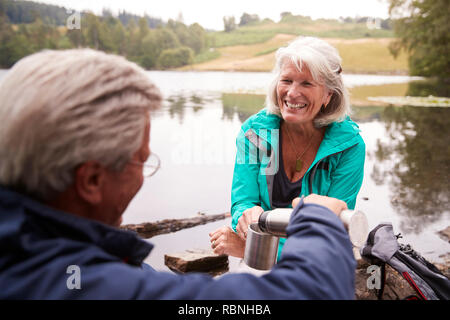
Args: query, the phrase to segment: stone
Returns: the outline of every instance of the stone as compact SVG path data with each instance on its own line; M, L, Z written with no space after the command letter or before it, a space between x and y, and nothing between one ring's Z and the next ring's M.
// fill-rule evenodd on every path
M386 280L384 290L382 297L383 300L394 300L403 299L411 295L415 295L416 293L402 276L394 269L387 265L386 266ZM355 294L357 300L377 300L378 290L368 288L367 282L370 276L370 273L368 273L369 263L361 259L357 261L358 263L355 275Z
M417 295L417 294L403 277L393 268L386 264L386 280L384 290L382 297L383 300L395 300L404 299L411 295ZM371 275L367 271L370 265L369 263L362 259L357 261L357 267L355 277L355 292L357 300L377 300L377 289L368 289L367 281ZM435 264L436 267L448 277L449 275L449 264Z
M164 256L166 266L171 270L177 273L200 272L208 273L214 276L222 274L228 271L228 256L215 254L212 249L190 249L183 252L168 254Z

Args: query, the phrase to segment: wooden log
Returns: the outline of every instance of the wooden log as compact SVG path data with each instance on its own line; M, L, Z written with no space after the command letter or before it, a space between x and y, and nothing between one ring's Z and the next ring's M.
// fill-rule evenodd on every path
M157 235L170 233L178 231L183 229L190 228L224 219L225 219L231 216L229 212L224 213L208 215L202 213L198 213L196 217L177 219L166 219L154 222L149 222L138 224L131 224L120 226L121 230L122 229L133 231L139 234L143 238L150 238Z

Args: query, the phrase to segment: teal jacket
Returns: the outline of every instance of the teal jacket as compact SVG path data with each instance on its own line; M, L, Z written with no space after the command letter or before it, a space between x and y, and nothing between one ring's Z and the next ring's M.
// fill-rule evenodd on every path
M274 114L268 114L264 108L244 122L236 140L237 151L232 184L231 201L232 226L235 231L237 223L244 210L256 206L260 206L265 210L272 210L272 191L274 176L278 169L279 133L281 118ZM356 202L356 198L363 181L365 154L365 144L359 133L359 126L348 117L343 122L334 122L327 126L324 137L313 162L303 177L300 196L306 196L312 193L334 197L346 202L349 209L354 209ZM284 239L280 239L281 248L284 243Z

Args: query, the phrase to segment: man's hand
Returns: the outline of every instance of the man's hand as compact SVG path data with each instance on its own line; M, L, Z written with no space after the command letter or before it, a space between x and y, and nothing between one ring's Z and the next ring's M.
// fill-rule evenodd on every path
M343 201L335 198L314 194L312 194L304 198L304 203L313 203L321 205L326 207L332 211L339 217L342 211L348 209L347 204ZM300 198L296 198L292 201L292 205L294 209L298 204L300 202Z

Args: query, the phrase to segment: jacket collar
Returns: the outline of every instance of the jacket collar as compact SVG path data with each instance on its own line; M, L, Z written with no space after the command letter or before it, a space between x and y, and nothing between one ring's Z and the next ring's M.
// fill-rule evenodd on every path
M357 143L360 130L357 124L353 122L347 115L346 119L340 122L334 122L328 125L322 142L318 151L317 157L321 158L321 157L345 150ZM243 125L243 130L247 138L259 148L261 143L258 139L254 138L253 141L249 138L253 135L258 135L260 139L266 140L268 135L266 130L279 129L281 124L281 117L277 115L268 113L266 109L263 109L247 120ZM274 141L266 141L273 147L277 147L278 139L271 139ZM259 141L257 145L255 141Z
M18 249L32 249L26 247L35 245L27 241L22 241L23 237L30 233L37 235L41 239L62 238L90 244L96 246L126 262L133 265L140 265L152 249L153 245L141 239L134 233L109 226L105 224L51 208L26 196L0 186L0 248L2 243L14 246Z
M327 155L332 154L343 151L353 146L359 142L360 136L359 134L360 130L357 124L350 119L348 116L346 119L340 122L334 122L328 125L322 142L317 153L317 158L321 158Z

